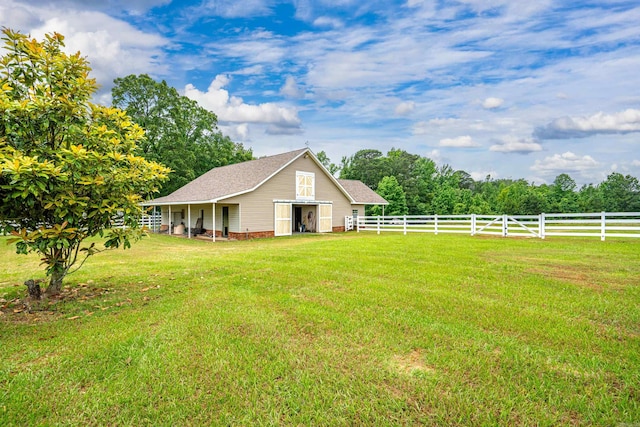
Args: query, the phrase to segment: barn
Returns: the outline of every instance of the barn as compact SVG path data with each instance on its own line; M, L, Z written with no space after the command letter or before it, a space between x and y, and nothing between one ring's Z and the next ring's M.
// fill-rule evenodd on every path
M345 231L345 218L364 215L364 205L387 205L384 199L360 181L335 179L308 148L297 150L213 169L168 195L147 201L143 205L161 213L162 223L161 230L174 234L185 234L190 237L195 234L204 234L213 238L220 237L239 240L262 237L282 236L305 232L323 233Z

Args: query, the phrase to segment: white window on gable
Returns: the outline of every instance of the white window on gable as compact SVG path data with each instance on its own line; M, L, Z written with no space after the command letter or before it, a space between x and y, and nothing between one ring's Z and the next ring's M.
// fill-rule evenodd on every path
M315 200L315 174L310 172L306 172L296 171L296 199L305 200Z

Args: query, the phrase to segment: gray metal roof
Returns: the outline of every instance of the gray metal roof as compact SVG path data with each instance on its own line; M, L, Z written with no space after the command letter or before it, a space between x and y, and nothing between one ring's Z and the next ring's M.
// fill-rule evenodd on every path
M308 148L305 148L289 152L216 168L212 169L169 195L144 202L145 206L158 205L182 204L212 202L253 191L300 156L307 152L311 154L318 164L322 167L315 156ZM360 181L346 180L336 180L332 177L345 193L351 197L353 203L360 204L387 204L387 202Z

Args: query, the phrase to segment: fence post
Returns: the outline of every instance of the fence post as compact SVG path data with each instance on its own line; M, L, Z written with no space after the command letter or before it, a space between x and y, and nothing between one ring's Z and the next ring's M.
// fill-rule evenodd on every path
M355 222L356 232L359 233L359 229L360 217L358 214L355 219Z
M606 229L606 214L603 210L603 212L601 212L601 241L605 241Z
M380 234L380 216L377 216L377 234Z
M473 236L475 235L476 227L476 214L471 214L471 236Z
M405 214L403 217L403 232L405 236L407 233L407 217Z
M502 236L505 237L508 235L508 229L507 214L503 214L503 221L502 228L503 228L502 232Z
M545 213L541 213L539 216L539 234L541 239L545 239Z
M434 217L434 234L437 235L438 233L438 214L435 214Z

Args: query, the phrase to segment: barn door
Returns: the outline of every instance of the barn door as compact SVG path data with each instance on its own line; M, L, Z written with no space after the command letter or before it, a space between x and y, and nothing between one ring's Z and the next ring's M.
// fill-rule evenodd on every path
M292 235L292 209L290 203L275 203L275 226L274 235L277 236Z
M332 232L332 204L321 204L317 206L319 211L318 218L318 231L321 233L328 232Z

